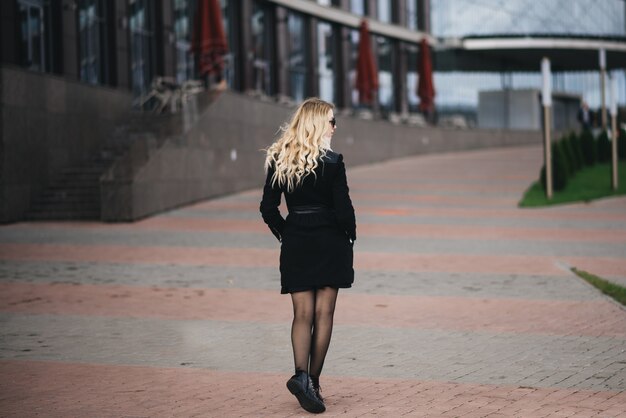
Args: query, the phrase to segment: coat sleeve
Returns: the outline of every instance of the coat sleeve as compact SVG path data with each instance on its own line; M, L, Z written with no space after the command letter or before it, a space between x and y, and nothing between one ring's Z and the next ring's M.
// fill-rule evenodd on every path
M333 198L337 220L339 224L343 229L348 237L354 242L356 239L356 224L355 213L349 194L349 189L347 184L347 180L345 167L342 154L339 158L336 176L333 181Z
M282 232L285 224L285 220L280 213L279 208L281 201L281 192L280 188L271 186L271 180L274 170L270 169L268 172L265 183L262 200L260 204L260 210L263 219L270 229L276 238L280 241L282 237Z

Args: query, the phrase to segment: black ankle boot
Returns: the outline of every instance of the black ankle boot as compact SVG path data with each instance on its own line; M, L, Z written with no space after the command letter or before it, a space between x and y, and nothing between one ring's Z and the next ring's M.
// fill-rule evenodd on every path
M323 403L324 403L324 399L321 395L321 388L319 382L319 377L314 376L310 374L310 377L312 384L313 389L319 400Z
M319 399L314 389L309 375L303 371L297 371L295 375L290 378L286 384L288 389L298 400L302 408L311 413L320 413L325 411L324 403Z

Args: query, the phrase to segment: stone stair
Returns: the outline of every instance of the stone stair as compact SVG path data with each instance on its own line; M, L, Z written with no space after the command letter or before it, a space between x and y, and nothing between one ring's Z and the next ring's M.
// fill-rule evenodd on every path
M30 209L26 215L25 220L102 220L101 199L101 178L116 161L121 161L122 171L126 170L130 172L139 168L149 160L152 153L168 140L184 144L185 134L196 121L198 115L218 97L221 91L215 90L201 94L197 100L187 105L192 107L186 112L155 114L144 112L132 112L124 122L119 124L98 156L90 161L64 169L57 174L39 196L32 200Z
M117 157L117 153L109 151L102 151L98 157L86 163L64 169L60 172L39 197L34 200L27 215L27 220L100 220L101 211L100 178Z

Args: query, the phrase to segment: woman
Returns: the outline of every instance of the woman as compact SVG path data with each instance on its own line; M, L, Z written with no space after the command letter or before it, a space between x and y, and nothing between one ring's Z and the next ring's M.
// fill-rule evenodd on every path
M294 314L291 333L295 367L295 372L286 385L305 410L316 413L323 412L325 408L320 392L319 379L331 338L335 305L338 289L351 287L354 279L352 246L356 238L355 214L349 194L342 155L332 151L329 144L337 126L332 105L317 98L310 98L303 102L296 111L289 124L283 127L281 137L267 149L265 165L267 176L260 208L264 220L281 244L280 265L282 293L291 295ZM289 214L285 220L279 212L281 194L284 194Z

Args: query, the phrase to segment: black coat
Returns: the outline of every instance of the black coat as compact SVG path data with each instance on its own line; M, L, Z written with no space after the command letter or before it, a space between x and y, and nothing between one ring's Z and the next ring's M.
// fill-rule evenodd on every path
M315 175L310 174L304 178L302 184L291 192L287 192L286 187L271 186L271 180L274 170L270 169L267 176L260 208L264 220L272 232L281 242L280 266L282 293L313 289L326 286L341 287L351 287L354 278L352 245L356 239L356 225L354 209L350 197L342 155L329 151L315 170ZM284 193L289 213L285 220L278 208Z

